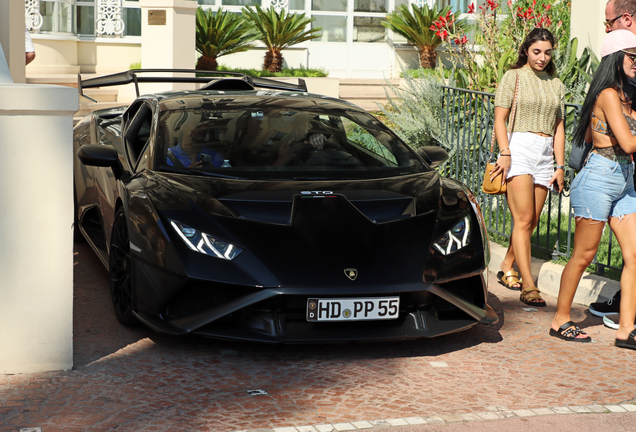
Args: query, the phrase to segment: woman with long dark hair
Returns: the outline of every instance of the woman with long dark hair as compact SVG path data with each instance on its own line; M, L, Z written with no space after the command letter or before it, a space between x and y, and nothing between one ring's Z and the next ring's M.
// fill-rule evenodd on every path
M521 290L520 301L533 306L546 306L531 274L531 235L537 224L550 186L559 192L563 189L565 136L564 127L564 87L561 81L555 77L556 69L552 59L552 53L555 43L552 33L546 29L535 28L528 34L520 48L517 62L505 73L496 91L495 104L495 131L499 152L496 168L492 173L493 178L503 172L507 185L506 199L513 219L513 227L510 244L497 276L507 288ZM518 91L516 115L513 121L509 119L515 92ZM515 260L521 276L513 269ZM554 164L556 158L556 170Z
M632 153L636 150L636 114L632 109L632 87L627 80L636 78L636 36L628 30L615 30L608 34L603 42L601 52L602 60L595 74L581 111L581 116L574 135L574 145L581 145L586 137L592 138L593 148L583 168L573 181L571 189L571 203L576 222L573 253L562 274L556 312L551 325L550 334L564 340L578 342L588 342L592 339L571 321L570 309L579 282L583 272L595 256L606 221L616 236L622 251L624 263L621 279L621 297L619 327L616 334L615 346L636 349L634 323L636 315L636 243L632 240L636 229L636 195L634 189Z

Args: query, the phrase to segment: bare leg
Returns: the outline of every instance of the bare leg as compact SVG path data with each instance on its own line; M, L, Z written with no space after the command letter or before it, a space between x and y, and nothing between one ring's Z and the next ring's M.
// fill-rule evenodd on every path
M547 189L539 186L535 186L531 175L519 175L508 180L507 195L508 203L514 223L511 239L512 248L523 282L523 288L531 288L535 286L530 267L531 261L531 245L530 240L532 232L538 221L537 213L539 215L547 194ZM534 304L541 305L546 303L541 299L538 298L530 302Z
M540 217L547 195L547 189L541 186L534 185L535 191L534 197L535 199L535 217L534 217L531 229L531 234L535 230L538 224ZM500 270L505 273L513 269L515 261L515 256L511 239L506 254L500 265Z
M634 330L634 324L636 316L636 245L633 241L633 236L636 231L636 214L631 214L621 218L614 217L609 219L609 223L619 242L624 262L621 278L621 296L619 326L615 338L624 340L628 339L629 334Z
M570 314L572 302L582 275L593 259L597 251L605 223L583 218L577 218L572 256L565 267L561 277L560 286L557 303L557 309L551 325L554 330L558 330L561 325L571 320ZM577 337L586 338L587 334L581 334Z

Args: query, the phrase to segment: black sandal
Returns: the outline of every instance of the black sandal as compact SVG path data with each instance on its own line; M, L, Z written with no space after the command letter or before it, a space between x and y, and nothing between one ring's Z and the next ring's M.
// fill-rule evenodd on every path
M623 348L634 349L636 349L636 329L629 334L629 336L627 340L617 339L615 339L615 346Z
M586 343L592 341L590 336L583 338L577 338L577 336L581 334L585 334L574 322L569 321L560 326L558 331L551 328L549 332L550 335L566 341ZM636 349L636 343L632 337L633 348ZM618 344L618 338L615 343ZM632 333L636 334L636 330Z

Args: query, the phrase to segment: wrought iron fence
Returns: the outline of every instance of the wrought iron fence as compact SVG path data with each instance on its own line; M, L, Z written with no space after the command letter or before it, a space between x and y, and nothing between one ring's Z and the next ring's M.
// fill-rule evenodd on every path
M485 194L480 190L487 162L490 156L490 143L494 119L494 94L443 86L444 111L442 117L442 132L449 147L450 159L439 168L443 175L457 179L465 183L475 194L480 202L488 231L492 234L508 238L512 230L512 221L504 195L495 196ZM550 254L554 261L560 256L570 258L572 250L575 222L571 209L568 190L562 194L549 194L538 225L532 238L533 246ZM596 270L597 274L604 274L605 269L622 270L622 260L620 249L614 246L616 241L608 226L605 235L608 253L603 252L604 257L595 257ZM566 136L571 137L581 105L566 104ZM574 178L574 172L569 168L566 168L566 185ZM569 155L571 144L567 139L566 146L566 162Z

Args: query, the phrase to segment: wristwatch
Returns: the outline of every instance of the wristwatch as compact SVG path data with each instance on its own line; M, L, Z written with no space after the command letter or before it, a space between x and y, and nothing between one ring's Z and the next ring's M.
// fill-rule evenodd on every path
M564 171L565 171L565 169L566 167L562 165L557 165L555 169L560 169Z

